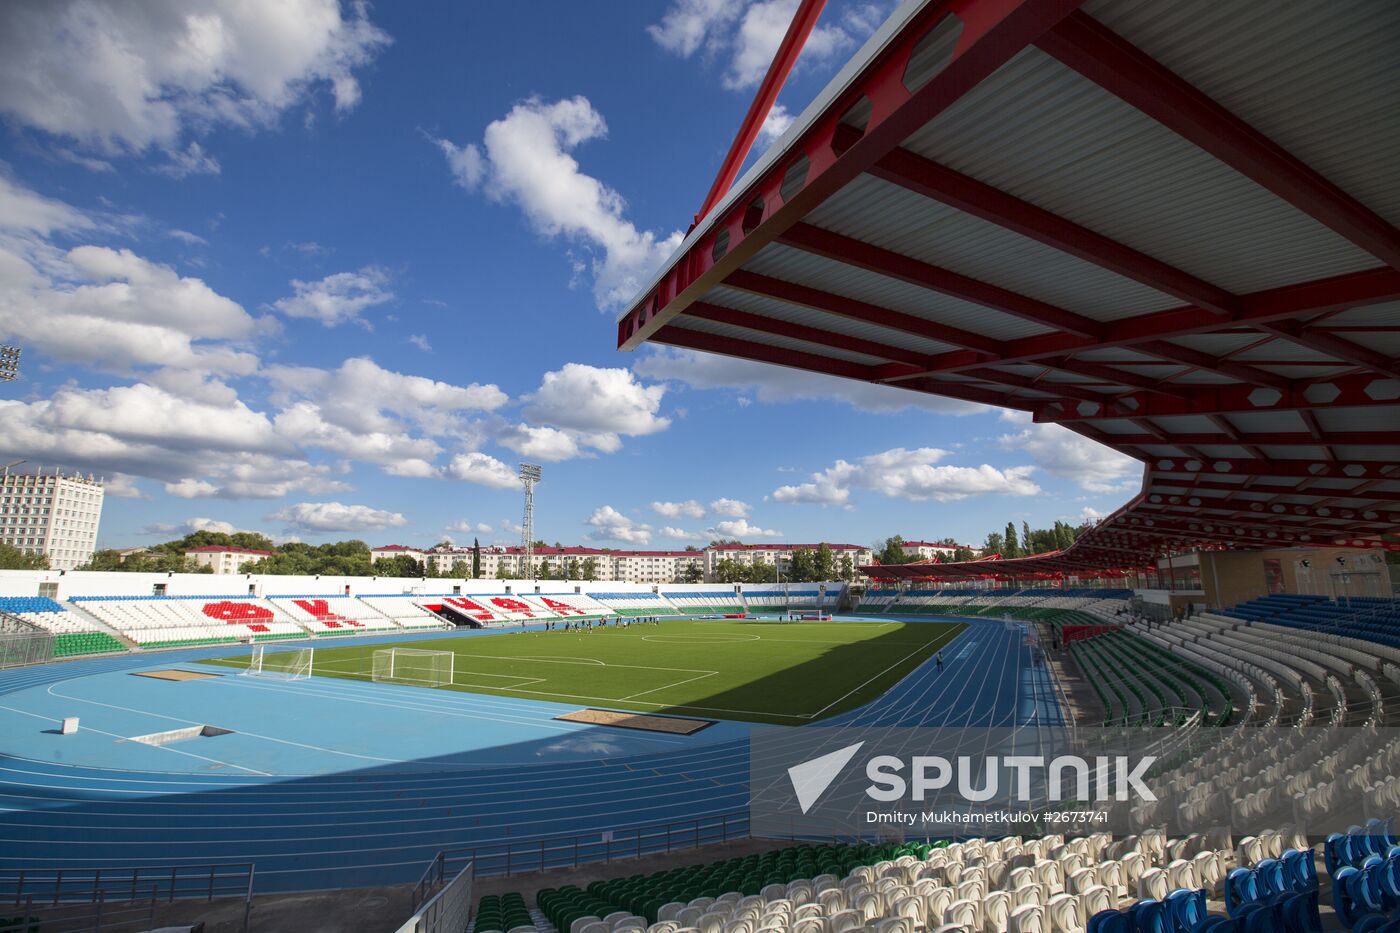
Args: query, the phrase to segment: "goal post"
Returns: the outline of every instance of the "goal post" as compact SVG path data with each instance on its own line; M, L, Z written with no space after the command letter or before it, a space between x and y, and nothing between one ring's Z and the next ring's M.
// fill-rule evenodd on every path
M421 686L439 687L453 684L455 654L451 651L446 651L395 647L375 651L373 656L372 677L373 682L389 682Z
M268 652L265 644L254 645L247 667L241 675L286 680L292 680L308 678L313 675L314 657L314 648L303 648Z

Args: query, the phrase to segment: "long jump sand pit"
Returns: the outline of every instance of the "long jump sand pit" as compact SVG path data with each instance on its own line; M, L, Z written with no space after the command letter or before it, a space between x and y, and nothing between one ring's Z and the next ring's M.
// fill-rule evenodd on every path
M714 720L697 719L632 713L610 710L589 708L555 716L555 720L679 735L691 735L715 724Z
M133 672L133 676L138 676L170 681L183 681L200 680L221 675L210 673L173 669L166 670Z

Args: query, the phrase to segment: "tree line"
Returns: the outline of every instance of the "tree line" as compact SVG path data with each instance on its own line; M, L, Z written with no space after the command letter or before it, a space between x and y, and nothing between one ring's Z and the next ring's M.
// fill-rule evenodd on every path
M1031 529L1028 522L1022 521L1019 531L1014 521L1009 521L1002 532L991 532L985 538L982 555L1000 554L1004 558L1022 557L1066 548L1076 540L1083 528L1058 520L1049 528ZM875 543L872 548L879 563L887 565L911 563L922 559L916 550L906 550L903 536L895 535ZM935 555L935 562L960 562L974 559L977 555L969 548L960 546L950 537L937 542L954 548L952 555Z
M761 559L755 559L751 563L731 558L724 558L716 562L714 576L718 583L739 583L816 582L838 580L853 581L857 573L851 557L844 553L838 560L827 543L820 543L816 549L801 549L794 551L787 567L779 579L779 567Z

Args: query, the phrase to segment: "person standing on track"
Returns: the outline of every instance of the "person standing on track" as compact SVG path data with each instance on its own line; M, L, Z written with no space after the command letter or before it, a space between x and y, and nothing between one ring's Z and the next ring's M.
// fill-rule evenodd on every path
M936 653L936 666L937 670L941 672L943 668L943 661L941 651Z

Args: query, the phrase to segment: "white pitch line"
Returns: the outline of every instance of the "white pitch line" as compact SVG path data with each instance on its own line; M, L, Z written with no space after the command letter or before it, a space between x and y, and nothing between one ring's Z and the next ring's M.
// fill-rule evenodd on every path
M881 671L871 677L818 711L804 718L817 718L832 707L838 704L854 693L860 690L870 683L897 667L922 650L928 648L932 641L922 645Z
M629 701L636 697L675 687L714 675L720 672L716 671L711 671L695 677L668 684L621 698L622 701Z

